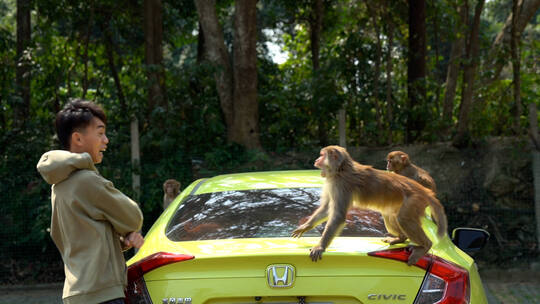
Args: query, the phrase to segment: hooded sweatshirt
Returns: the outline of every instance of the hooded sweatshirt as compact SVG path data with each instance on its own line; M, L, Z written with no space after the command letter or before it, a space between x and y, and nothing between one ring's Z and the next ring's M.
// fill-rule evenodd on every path
M143 216L137 204L114 187L112 183L101 176L94 165L91 156L87 153L73 153L61 150L55 150L43 154L37 165L38 170L47 183L52 185L51 201L52 205L51 225L50 234L64 261L65 279L63 294L63 302L69 304L82 303L86 304L97 303L124 297L124 288L127 283L126 267L120 237L139 230L142 226Z

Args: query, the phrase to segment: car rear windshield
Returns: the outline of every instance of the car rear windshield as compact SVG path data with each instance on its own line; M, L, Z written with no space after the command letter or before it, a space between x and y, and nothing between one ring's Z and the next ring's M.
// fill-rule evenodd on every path
M298 225L304 223L319 205L320 201L321 188L288 188L284 189L266 189L209 193L188 196L176 211L167 227L166 232L167 237L174 241L205 240L240 238L259 238L288 237ZM386 232L383 220L379 213L367 210L351 209L348 214L341 236L383 236ZM324 228L324 223L303 235L305 236L320 236Z

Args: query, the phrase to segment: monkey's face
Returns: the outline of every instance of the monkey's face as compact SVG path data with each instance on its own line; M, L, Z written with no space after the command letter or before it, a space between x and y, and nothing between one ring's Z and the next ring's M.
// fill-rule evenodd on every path
M320 169L323 169L324 163L326 156L326 152L323 150L320 151L320 155L315 161L314 166Z
M180 187L180 183L178 181L174 180L167 180L163 185L163 189L166 195L171 196L169 197L178 195Z
M326 170L327 164L326 157L326 153L324 149L323 148L320 152L320 156L315 160L314 165L317 168L321 169L321 176L324 177L326 176Z
M394 171L398 170L397 167L398 167L399 159L395 158L397 157L391 157L390 154L387 158L387 170L390 171Z
M315 162L315 167L322 169L321 175L324 177L328 175L328 173L332 174L336 172L341 165L345 157L344 153L346 153L344 149L340 147L334 146L329 146L321 150L319 158Z
M408 159L408 155L404 153L399 151L395 151L390 153L387 156L387 170L390 171L398 172L404 168L407 163Z
M166 184L166 191L165 191L169 196L174 195L174 190L175 190L173 185L172 184L168 184L167 186Z

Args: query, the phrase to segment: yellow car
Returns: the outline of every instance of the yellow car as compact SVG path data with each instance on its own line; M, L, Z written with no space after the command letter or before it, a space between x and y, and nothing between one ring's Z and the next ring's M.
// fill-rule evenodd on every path
M453 241L447 236L441 239L436 236L436 226L429 217L429 207L421 224L433 243L432 250L415 265L407 266L406 262L410 253L410 244L389 245L381 241L386 232L382 218L377 212L353 209L348 213L345 227L340 236L335 238L320 260L314 263L309 256L309 251L319 240L323 225L312 230L299 239L290 237L292 231L310 215L320 202L321 187L324 181L318 170L247 173L224 175L196 181L184 190L163 213L146 235L144 245L128 263L128 286L126 290L126 301L131 304L148 303L160 304L299 303L321 304L356 303L487 303L482 284L473 259L452 242L467 250L480 249L487 239L484 231L469 229L457 230Z

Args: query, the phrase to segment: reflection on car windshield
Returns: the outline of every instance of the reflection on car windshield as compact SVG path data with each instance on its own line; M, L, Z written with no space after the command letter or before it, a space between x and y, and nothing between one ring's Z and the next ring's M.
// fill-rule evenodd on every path
M257 238L288 237L296 227L306 221L314 210L319 206L320 200L321 188L286 188L282 189L265 189L238 191L229 191L203 194L190 196L179 206L166 230L167 237L174 241L203 240L241 238ZM346 224L341 234L343 236L383 236L386 232L382 218L379 213L367 210L353 209L348 213ZM324 227L324 223L312 230L303 236L320 236Z

